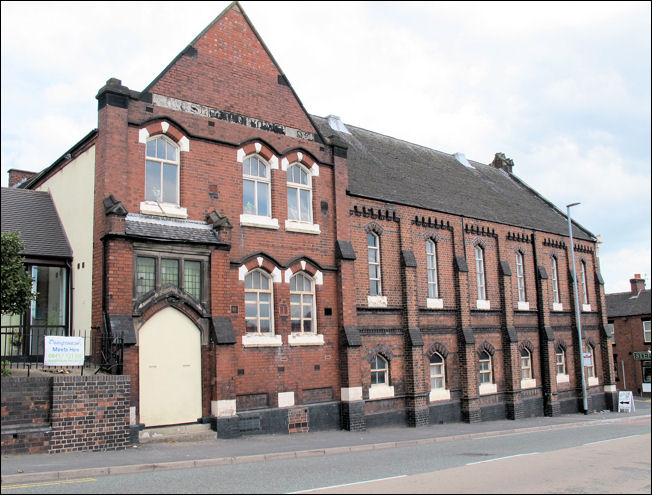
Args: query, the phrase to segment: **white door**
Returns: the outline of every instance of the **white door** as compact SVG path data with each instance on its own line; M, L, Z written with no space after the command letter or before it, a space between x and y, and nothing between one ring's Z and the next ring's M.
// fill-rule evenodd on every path
M201 377L201 341L199 329L189 318L175 309L169 307L162 310L149 319L139 330L139 394L140 422L148 426L153 426L195 422L202 416Z

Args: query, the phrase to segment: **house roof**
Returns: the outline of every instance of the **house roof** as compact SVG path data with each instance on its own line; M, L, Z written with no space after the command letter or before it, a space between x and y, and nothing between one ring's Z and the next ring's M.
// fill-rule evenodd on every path
M22 253L28 257L72 258L72 251L52 198L48 192L2 187L1 192L1 232L21 231L21 239L25 247Z
M166 218L131 213L126 216L125 227L126 234L131 236L168 241L178 241L209 244L223 244L220 239L219 234L213 230L211 226L202 222L182 219Z
M327 118L312 116L313 120L324 136L336 135L348 145L347 156L350 194L488 221L568 236L568 224L565 214L514 175L479 162L469 161L471 167L464 166L453 155L346 124L350 134L332 129ZM594 241L594 235L573 221L573 236L579 239Z
M637 295L633 295L630 291L619 293L606 294L607 312L608 318L629 316L646 315L651 315L652 297L651 289L641 290Z

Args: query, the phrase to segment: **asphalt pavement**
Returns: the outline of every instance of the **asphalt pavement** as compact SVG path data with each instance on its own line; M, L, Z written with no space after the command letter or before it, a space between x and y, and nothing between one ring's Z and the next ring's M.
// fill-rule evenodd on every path
M517 420L504 420L475 423L455 423L411 428L404 426L394 426L371 428L363 432L351 432L343 430L316 431L307 433L250 435L234 439L221 439L187 442L147 443L116 451L82 452L54 454L38 454L2 455L1 471L3 484L26 482L59 480L172 469L183 469L224 464L263 462L280 459L342 454L347 452L394 448L410 445L443 442L531 431L583 427L605 422L629 421L635 418L650 418L651 408L650 399L635 399L635 412L623 413L604 411L585 414L573 414L554 417L540 417Z

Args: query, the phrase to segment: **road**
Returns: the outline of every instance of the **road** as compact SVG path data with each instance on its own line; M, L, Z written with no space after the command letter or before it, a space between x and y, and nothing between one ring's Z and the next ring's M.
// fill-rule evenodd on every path
M325 493L631 493L651 493L650 420L648 416L623 423L603 423L584 427L508 434L467 440L338 455L178 470L150 472L73 480L2 486L2 493Z

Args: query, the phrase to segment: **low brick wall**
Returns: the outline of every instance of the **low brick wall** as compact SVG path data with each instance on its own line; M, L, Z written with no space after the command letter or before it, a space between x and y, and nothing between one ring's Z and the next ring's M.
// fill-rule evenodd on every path
M46 452L53 453L79 451L115 450L125 448L130 444L129 412L130 376L95 375L91 376L74 376L2 378L2 454Z

